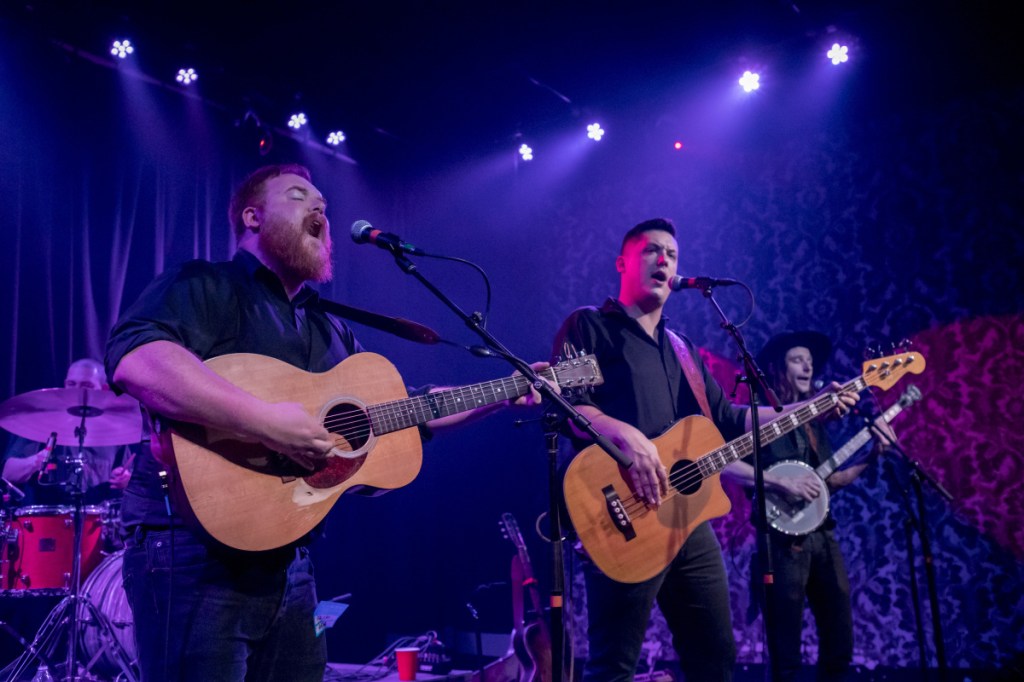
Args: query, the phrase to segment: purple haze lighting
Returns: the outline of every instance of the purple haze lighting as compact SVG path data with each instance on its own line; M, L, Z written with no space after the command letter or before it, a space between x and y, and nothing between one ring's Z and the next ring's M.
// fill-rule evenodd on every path
M346 137L343 131L338 130L330 133L327 137L326 142L332 146L336 146L340 144L345 141Z
M605 133L605 131L601 128L600 124L595 122L587 126L587 137L595 141L600 141Z
M184 69L184 68L178 71L176 78L177 82L188 85L198 79L198 75L193 68Z
M750 92L759 88L759 74L748 71L744 72L743 76L738 81L743 88L745 92Z
M308 123L308 121L304 113L300 112L291 116L289 120L287 125L294 130L298 130Z
M115 40L110 51L111 54L119 58L124 59L134 52L134 48L129 40L125 39L126 40Z
M847 62L849 58L848 53L848 46L842 46L838 43L834 43L829 51L828 51L826 56L832 61L833 65L837 65L844 62Z
M533 149L523 142L518 151L523 161L529 161L533 159Z

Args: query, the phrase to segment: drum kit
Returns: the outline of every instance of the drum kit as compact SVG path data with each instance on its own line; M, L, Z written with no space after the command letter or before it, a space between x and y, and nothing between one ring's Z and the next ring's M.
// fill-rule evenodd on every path
M94 672L103 672L131 682L138 680L131 613L120 581L122 550L104 557L105 539L115 538L119 505L112 501L100 506L83 505L85 448L125 445L139 442L143 424L138 402L127 396L118 396L110 391L81 388L56 388L33 391L13 397L0 404L0 427L28 440L65 446L73 454L60 466L44 466L39 484L62 487L71 505L10 507L10 501L19 498L19 488L2 479L3 497L0 506L0 600L39 596L63 596L20 657L2 672L11 672L4 680L21 680L36 659L53 671L50 658L66 640L64 680L96 679Z

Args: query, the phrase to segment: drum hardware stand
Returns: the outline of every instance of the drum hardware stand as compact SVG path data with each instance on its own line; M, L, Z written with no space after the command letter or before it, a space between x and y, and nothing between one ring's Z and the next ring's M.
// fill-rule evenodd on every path
M73 538L72 571L70 577L70 592L48 615L32 643L17 660L13 670L5 682L16 682L26 671L33 657L47 662L41 651L50 651L59 641L62 630L66 630L68 639L63 680L70 682L84 678L79 676L78 656L80 627L80 609L85 611L101 630L127 682L138 682L133 663L117 639L111 623L91 600L80 594L81 572L81 548L84 522L83 513L83 477L84 467L83 454L86 431L86 418L101 415L103 411L85 404L85 394L83 390L83 404L69 409L71 413L81 417L81 423L74 431L79 444L76 456L68 463L72 466L66 480L60 483L72 497L74 534Z

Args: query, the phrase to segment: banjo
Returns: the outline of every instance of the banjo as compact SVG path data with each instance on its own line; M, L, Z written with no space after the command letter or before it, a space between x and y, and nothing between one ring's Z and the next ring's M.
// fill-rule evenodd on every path
M800 536L810 533L821 526L828 514L830 498L826 484L820 495L814 500L795 499L780 493L766 491L767 519L772 528L787 535ZM872 438L871 427L865 426L825 462L815 468L801 461L783 460L771 466L765 471L779 478L797 478L812 472L824 482L845 462ZM903 410L922 398L922 392L915 386L911 384L898 401L880 416L887 424Z

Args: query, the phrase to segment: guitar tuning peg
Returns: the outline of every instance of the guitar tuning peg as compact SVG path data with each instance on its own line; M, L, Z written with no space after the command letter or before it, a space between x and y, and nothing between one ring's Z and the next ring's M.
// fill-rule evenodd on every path
M908 352L912 349L913 345L913 341L908 338L904 337L898 344L902 352Z

